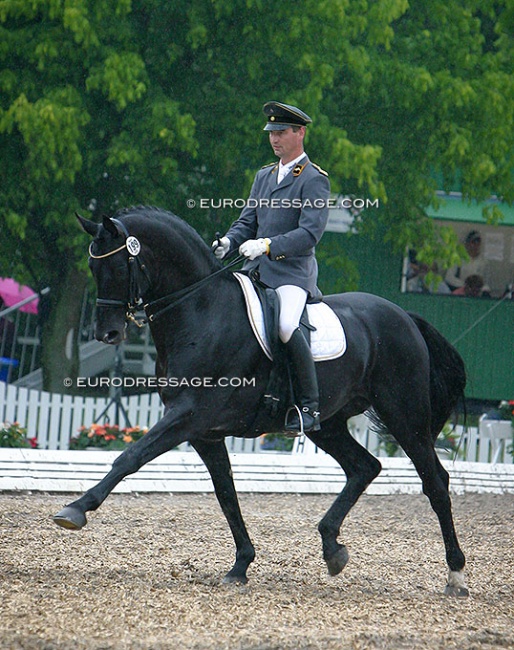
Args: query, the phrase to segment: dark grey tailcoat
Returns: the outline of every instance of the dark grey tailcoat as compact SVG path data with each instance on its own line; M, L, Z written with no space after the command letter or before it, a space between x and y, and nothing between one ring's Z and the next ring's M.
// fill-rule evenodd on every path
M315 246L321 238L328 219L328 203L330 192L330 184L326 173L315 165L305 156L277 186L278 164L269 165L261 169L256 175L248 201L239 218L232 225L226 234L231 241L231 250L237 249L242 243L249 239L267 238L271 240L269 256L264 254L252 261L247 261L244 266L245 270L258 269L261 281L272 288L290 284L304 288L313 299L321 296L317 284L318 269L315 254Z

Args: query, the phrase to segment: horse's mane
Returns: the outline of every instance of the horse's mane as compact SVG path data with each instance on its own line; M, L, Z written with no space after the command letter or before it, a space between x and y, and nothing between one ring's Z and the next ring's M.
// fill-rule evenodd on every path
M129 224L135 228L134 234L139 234L140 227L142 233L148 226L148 220L151 220L166 227L175 235L181 238L191 246L197 246L202 254L212 263L212 267L216 269L222 265L211 252L209 247L195 229L183 219L175 214L159 207L142 205L121 208L114 214L114 218L119 219L128 226Z

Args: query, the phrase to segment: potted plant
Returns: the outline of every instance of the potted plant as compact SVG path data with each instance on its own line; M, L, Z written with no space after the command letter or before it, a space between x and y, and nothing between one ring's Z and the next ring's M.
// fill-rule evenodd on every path
M512 427L514 424L514 400L502 400L500 403L498 408L500 415L501 420L510 422Z
M261 435L261 449L267 451L278 451L291 452L294 444L294 437L283 433L269 433Z
M15 448L19 447L36 449L38 446L37 439L34 437L28 439L26 429L17 422L12 423L4 422L0 425L0 447L7 448Z
M137 427L127 427L120 429L118 425L112 425L108 423L102 425L94 423L88 427L84 426L80 427L78 435L71 438L69 445L70 450L96 449L112 451L125 449L128 445L142 437L149 429Z
M446 423L435 442L435 447L439 454L441 454L453 460L459 455L459 450L458 437L455 432L455 428L450 424Z

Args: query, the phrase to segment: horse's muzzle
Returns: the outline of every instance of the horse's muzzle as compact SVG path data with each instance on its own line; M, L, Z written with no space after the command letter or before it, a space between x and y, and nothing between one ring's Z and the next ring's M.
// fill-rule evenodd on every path
M111 345L119 345L125 338L126 325L125 314L125 308L124 304L118 305L111 304L109 305L99 305L96 313L95 336L96 340ZM115 301L120 303L122 301Z

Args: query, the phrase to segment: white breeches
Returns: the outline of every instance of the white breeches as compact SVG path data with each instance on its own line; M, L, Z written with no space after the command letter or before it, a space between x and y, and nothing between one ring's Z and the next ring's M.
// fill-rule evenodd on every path
M293 333L299 326L300 319L306 303L308 295L307 291L297 286L291 285L283 285L276 289L279 299L280 308L279 321L279 337L283 343L287 343L291 337Z

